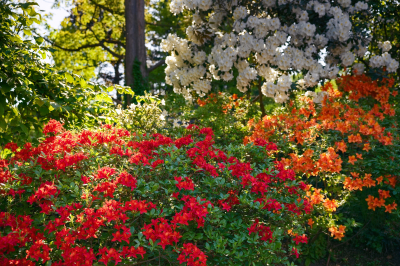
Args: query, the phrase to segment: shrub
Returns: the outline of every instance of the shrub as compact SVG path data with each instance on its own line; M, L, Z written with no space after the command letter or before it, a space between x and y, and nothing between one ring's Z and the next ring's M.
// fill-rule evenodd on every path
M1 265L45 263L51 261L52 265L86 265L103 263L107 265L146 262L152 265L182 264L191 265L245 265L285 264L299 255L301 243L307 243L303 213L310 213L310 202L304 197L308 187L302 182L295 181L294 170L284 168L283 164L273 160L278 147L273 143L258 141L253 145L232 145L221 147L214 145L212 128L200 128L191 124L186 130L186 136L174 139L156 133L151 135L135 135L126 130L104 125L101 130L76 132L65 131L59 122L52 120L44 128L45 136L36 148L27 142L22 148L10 142L6 147L10 153L7 158L0 161L1 192L0 235Z
M220 92L211 94L206 97L197 99L196 102L191 105L179 102L179 95L174 95L173 101L170 99L167 100L167 108L170 112L171 116L178 114L181 114L177 117L196 124L200 124L206 127L212 127L215 135L214 139L217 143L222 145L235 144L241 145L244 137L248 135L247 121L255 116L259 116L259 108L258 103L254 104L246 97L240 97L236 94L230 94L226 92Z
M398 122L395 114L397 91L392 88L394 83L392 79L373 80L366 75L354 76L345 75L336 80L337 86L332 83L327 83L321 88L328 96L320 105L318 99L300 95L288 105L287 111L264 117L262 121L250 124L253 128L253 134L245 139L245 143L256 140L275 141L283 152L278 155L280 161L292 169L312 186L308 194L311 202L315 207L310 225L314 225L310 233L313 239L323 241L314 248L328 245L324 239L319 238L317 234L326 233L339 240L346 239L347 232L351 233L353 227L362 225L374 228L383 228L383 224L399 216L397 209L399 186L397 187L400 155L398 151L399 139ZM324 253L312 249L310 254L316 258ZM376 248L376 242L368 241ZM315 93L305 93L315 97Z

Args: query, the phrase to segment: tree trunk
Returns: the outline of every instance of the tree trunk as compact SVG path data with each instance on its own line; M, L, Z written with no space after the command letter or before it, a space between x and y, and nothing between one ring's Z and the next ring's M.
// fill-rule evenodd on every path
M261 116L262 116L261 119L266 115L265 109L263 101L262 87L262 81L261 76L258 81L259 100L261 112L262 113Z
M125 63L125 86L133 86L133 65L135 57L135 52L137 49L137 45L135 35L136 31L137 32L135 28L136 24L136 20L137 15L136 4L137 0L125 0L125 12L126 34L126 40Z
M140 67L141 73L144 78L146 78L148 74L147 71L146 58L145 33L145 5L144 0L136 0L137 12L136 33L137 47L136 56L140 63L141 63Z
M133 65L136 58L141 64L140 69L141 73L143 77L147 77L146 58L145 35L145 8L144 0L125 0L125 9L126 31L126 41L125 64L125 85L129 86L133 86L134 82L133 71ZM126 104L130 105L131 101L131 97L128 96L126 99Z

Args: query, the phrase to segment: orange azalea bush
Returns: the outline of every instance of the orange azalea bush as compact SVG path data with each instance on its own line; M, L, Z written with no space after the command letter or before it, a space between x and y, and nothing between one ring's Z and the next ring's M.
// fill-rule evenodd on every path
M59 122L52 120L44 128L45 137L39 140L38 147L28 143L20 147L13 143L6 144L7 157L0 160L0 265L35 265L39 264L64 265L129 265L143 264L150 265L247 265L286 264L298 257L302 246L309 241L303 225L304 215L311 212L311 206L306 196L307 184L296 180L294 171L286 168L284 164L275 160L274 155L279 148L273 143L259 140L256 145L220 146L215 145L213 129L191 125L185 130L185 134L168 137L157 133L149 135L134 134L124 129L105 124L102 129L77 132L66 131Z
M309 184L307 195L314 208L313 216L309 222L311 233L317 235L324 232L339 240L346 236L347 231L351 231L357 220L365 224L374 219L365 219L364 215L370 211L378 212L375 217L383 218L385 214L399 213L398 209L400 190L398 184L400 180L399 147L399 131L395 113L397 90L393 89L394 79L373 80L365 75L354 76L346 75L336 79L336 83L329 82L320 88L328 94L321 104L316 104L311 97L299 96L288 104L286 111L267 116L258 122L250 120L248 124L253 133L244 139L245 143L255 142L260 140L273 141L279 145L282 151L277 157L287 167L291 168L305 181ZM375 218L377 227L381 225Z

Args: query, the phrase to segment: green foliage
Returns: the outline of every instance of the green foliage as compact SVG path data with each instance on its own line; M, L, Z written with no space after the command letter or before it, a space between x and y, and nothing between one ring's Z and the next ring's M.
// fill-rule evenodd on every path
M75 0L70 2L72 8L71 15L62 22L60 30L52 30L49 38L52 44L53 54L57 69L81 75L87 79L102 79L109 83L118 84L123 79L115 70L124 64L126 40L125 35L125 7L123 1L108 0L104 1ZM191 23L182 15L174 16L169 10L169 0L160 1L145 1L146 7L145 13L146 25L146 39L152 48L147 51L148 60L154 63L164 59L167 55L159 48L162 39L172 32L182 37L185 33L185 27ZM159 67L149 73L141 73L145 78L148 74L148 81L152 84L162 84L165 80L164 67ZM113 67L115 73L95 73L96 69L107 64ZM142 95L146 89L140 88L134 88L136 93Z
M94 70L102 64L108 62L114 67L119 67L125 54L125 39L124 34L125 28L124 1L109 0L101 2L97 1L78 0L76 1L71 1L71 15L63 20L60 30L53 30L49 37L54 49L53 56L57 69L78 74L87 79L98 78ZM118 84L115 80L121 80L121 77L114 76L105 80L110 82Z
M249 134L247 126L248 120L260 116L258 103L253 103L248 99L244 97L239 97L235 94L223 93L219 92L219 93L209 95L207 98L198 98L196 103L189 104L179 95L168 95L166 107L169 112L171 117L181 120L186 120L199 125L207 127L212 127L216 136L215 141L221 145L234 144L239 144L243 143L243 138Z
M31 30L31 24L40 22L39 17L32 6L36 3L14 4L4 0L0 6L0 136L0 146L12 141L21 142L26 140L35 142L44 125L51 118L63 121L67 128L87 126L93 126L99 121L107 121L113 105L111 98L106 93L108 88L90 83L81 77L64 72L59 74L54 68L43 62L47 51L40 46L44 39L34 36ZM25 39L21 37L23 31ZM33 37L28 40L28 36ZM118 90L126 90L122 88Z
M144 78L140 70L140 66L141 64L137 58L136 58L133 65L133 80L134 78L133 91L134 91L136 95L144 95L146 91L149 91L149 84L146 78Z
M116 111L116 115L115 119L116 123L124 128L139 134L160 132L166 125L166 115L161 108L162 103L166 102L146 92L144 96L139 95L135 97L136 103L132 104L125 109L122 109L120 105Z

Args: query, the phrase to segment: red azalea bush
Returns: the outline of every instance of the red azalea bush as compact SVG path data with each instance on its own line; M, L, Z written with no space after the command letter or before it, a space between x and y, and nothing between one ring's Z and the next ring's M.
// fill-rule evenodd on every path
M27 142L22 148L12 143L6 146L9 151L9 157L0 161L0 255L0 265L31 265L49 262L53 265L110 265L119 264L132 265L145 262L151 265L248 265L283 264L299 256L300 245L308 241L304 226L303 214L311 212L311 205L305 196L308 186L295 180L295 172L273 158L278 148L275 144L260 140L251 145L215 147L212 128L200 128L191 124L186 130L187 135L171 138L158 134L138 136L126 130L106 125L100 130L76 132L65 131L59 122L52 120L44 128L46 135L35 148Z

